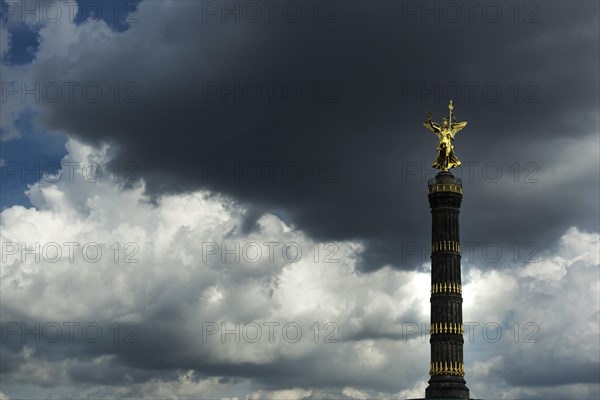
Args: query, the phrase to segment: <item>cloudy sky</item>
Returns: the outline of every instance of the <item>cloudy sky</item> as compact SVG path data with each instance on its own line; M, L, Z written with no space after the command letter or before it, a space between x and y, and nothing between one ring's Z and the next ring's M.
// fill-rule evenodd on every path
M426 181L434 176L436 137L420 125L429 110L440 121L453 98L457 118L470 124L456 136L455 147L463 166L453 171L464 183L461 219L466 379L472 397L512 399L596 399L600 394L600 231L599 4L591 1L478 2L406 1L14 1L2 0L0 34L1 256L0 279L0 398L116 398L359 399L423 397L428 378L430 217Z

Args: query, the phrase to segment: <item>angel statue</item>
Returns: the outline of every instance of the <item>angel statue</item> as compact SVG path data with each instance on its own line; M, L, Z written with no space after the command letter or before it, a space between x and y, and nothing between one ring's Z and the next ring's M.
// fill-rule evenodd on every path
M438 156L432 166L443 171L447 171L451 168L457 167L461 165L460 161L456 156L454 152L454 147L452 143L456 133L462 129L467 125L467 121L461 122L454 122L455 118L453 112L453 105L451 99L449 105L449 118L444 117L441 126L437 123L432 121L432 113L428 111L427 116L428 120L423 122L424 127L433 132L438 136L439 140L437 147Z

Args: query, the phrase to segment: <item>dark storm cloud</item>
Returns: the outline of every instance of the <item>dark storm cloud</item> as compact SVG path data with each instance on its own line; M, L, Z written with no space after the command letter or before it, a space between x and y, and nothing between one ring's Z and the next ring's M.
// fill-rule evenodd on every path
M581 159L564 157L565 148L597 147L598 119L598 5L591 2L534 2L535 8L521 6L518 16L508 3L495 3L503 15L495 22L490 3L479 3L471 17L463 4L460 22L451 23L442 2L427 2L434 12L423 17L411 13L421 2L352 2L322 3L318 24L306 3L301 20L293 24L275 13L275 22L248 23L241 14L240 23L207 13L204 2L145 2L140 5L139 23L113 39L83 38L68 59L59 57L36 65L39 82L61 81L98 82L108 94L95 103L85 101L45 103L42 120L49 128L66 132L92 142L107 141L118 144L117 160L136 163L152 194L208 188L226 194L251 207L244 230L249 232L259 215L275 209L297 227L318 240L364 240L363 269L372 270L388 263L400 268L413 268L425 260L407 257L407 251L428 242L426 183L435 154L436 137L421 126L426 111L433 111L436 121L448 112L445 95L454 97L457 117L470 122L455 141L458 157L474 166L474 180L464 179L468 171L462 168L465 191L462 217L463 241L497 242L507 255L511 244L533 242L541 249L548 247L571 226L598 231L597 153L592 150ZM107 88L117 80L121 86L117 102ZM558 162L568 172L563 176L552 168ZM263 91L261 100L253 101L256 87ZM493 183L498 166L503 179ZM537 179L538 183L523 183L526 176ZM303 91L295 102L297 87Z
M26 347L30 347L35 343L35 358L41 362L58 362L66 358L78 360L65 366L60 376L76 383L114 385L127 385L146 382L151 379L177 379L176 371L196 370L204 377L236 377L253 380L255 384L272 390L298 386L320 388L342 386L347 384L348 374L352 374L353 385L378 388L391 391L396 390L397 380L385 376L361 373L359 366L339 368L337 356L342 352L337 343L323 344L319 351L308 351L303 355L292 358L280 353L267 362L253 361L234 361L215 357L225 347L225 343L216 341L200 343L201 332L194 332L195 338L172 327L185 326L189 321L182 317L173 317L167 320L153 317L137 325L139 329L133 343L116 343L110 322L104 321L92 322L102 327L103 334L99 336L99 340L91 339L95 334L94 328L90 330L90 337L86 338L83 333L84 322L74 328L70 337L65 324L48 321L34 321L21 316L15 333L10 322L3 322L3 342L0 369L3 373L16 373L27 364L29 358L23 356ZM63 333L59 341L51 342L47 339L54 336L54 330L46 327L50 324L56 324L61 327ZM363 338L382 338L401 340L401 336L383 335L375 331ZM407 386L419 377L419 369L408 373ZM34 339L36 328L39 333L39 340ZM14 314L9 314L8 319L13 320ZM39 370L47 368L40 363ZM99 363L98 358L108 358ZM44 384L43 379L34 383Z
M523 385L534 386L546 386L550 382L557 386L562 385L580 383L597 383L600 370L600 366L598 362L575 360L566 360L564 359L544 360L555 365L560 363L561 367L559 371L555 369L534 367L539 365L538 363L520 364L518 368L503 368L503 375L508 384L519 386Z

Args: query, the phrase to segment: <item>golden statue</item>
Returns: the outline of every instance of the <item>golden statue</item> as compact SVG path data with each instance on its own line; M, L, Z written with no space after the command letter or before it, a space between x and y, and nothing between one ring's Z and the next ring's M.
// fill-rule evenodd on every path
M447 171L451 168L457 167L461 165L460 161L456 156L454 152L454 147L452 143L454 139L455 134L466 126L468 122L454 122L455 118L453 112L453 106L451 99L449 105L449 118L444 117L441 126L437 123L432 121L432 113L428 111L427 116L428 120L423 122L424 127L433 132L438 136L439 140L437 147L438 156L432 166L443 171Z

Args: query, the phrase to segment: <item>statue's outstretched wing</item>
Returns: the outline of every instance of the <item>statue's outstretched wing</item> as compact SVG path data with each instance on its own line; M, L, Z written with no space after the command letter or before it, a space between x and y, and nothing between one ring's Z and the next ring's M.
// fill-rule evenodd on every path
M467 121L462 121L464 122L456 122L451 124L451 128L452 138L454 138L455 134L461 130L467 125Z

